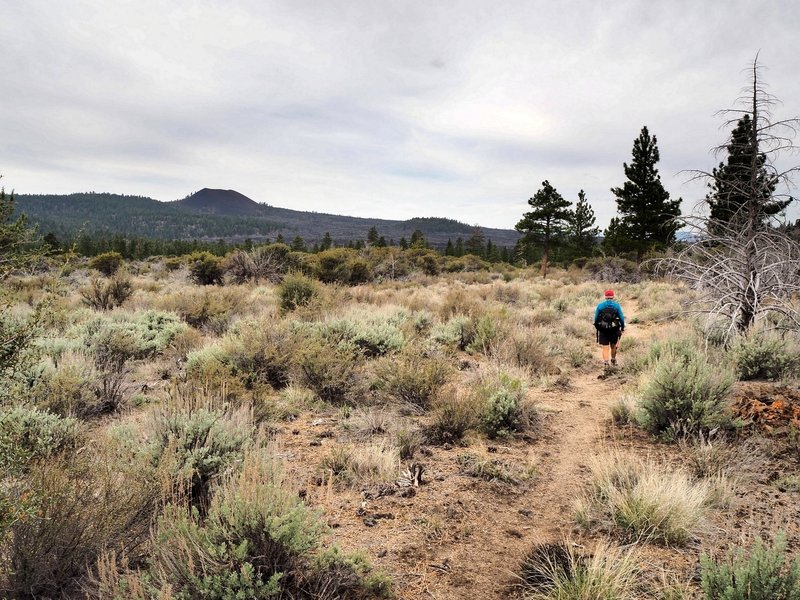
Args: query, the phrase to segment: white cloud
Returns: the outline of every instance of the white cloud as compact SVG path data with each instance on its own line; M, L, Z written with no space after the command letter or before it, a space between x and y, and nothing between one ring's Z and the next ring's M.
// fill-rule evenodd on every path
M582 187L604 225L615 211L609 188L623 183L622 162L630 160L631 144L644 124L659 138L662 176L670 192L692 204L705 191L678 171L715 165L707 150L725 137L713 112L730 105L748 77L742 71L760 48L771 90L786 101L781 114L798 115L797 57L792 49L799 7L741 0L727 3L575 2L571 3L454 1L432 3L323 0L308 2L33 1L2 4L0 71L7 75L0 106L3 140L0 168L6 184L24 193L94 190L142 194L168 201L205 186L234 188L258 200L292 208L394 218L437 215L490 226L513 227L544 178L573 201Z

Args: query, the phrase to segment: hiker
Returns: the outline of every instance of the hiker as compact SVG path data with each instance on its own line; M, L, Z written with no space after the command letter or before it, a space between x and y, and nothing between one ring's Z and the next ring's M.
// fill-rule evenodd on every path
M594 318L594 325L597 331L597 341L602 347L602 356L605 366L612 365L617 365L616 357L619 340L625 328L624 316L620 305L616 302L614 290L607 290L603 293L605 298L596 308Z

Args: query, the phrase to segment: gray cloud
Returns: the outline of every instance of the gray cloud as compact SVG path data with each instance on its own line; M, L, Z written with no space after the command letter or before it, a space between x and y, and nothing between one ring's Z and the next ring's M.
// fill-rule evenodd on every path
M24 3L0 2L0 37L5 41L0 68L7 75L0 105L3 139L0 166L6 184L20 192L116 191L173 200L204 186L234 188L257 200L300 209L392 218L437 215L490 226L513 227L544 178L571 200L584 188L604 225L616 208L608 188L623 182L622 162L629 160L633 140L645 123L660 141L662 177L671 193L692 204L705 193L702 185L686 183L685 169L710 168L717 162L707 151L725 138L715 111L731 105L748 76L743 70L760 48L770 89L785 101L779 115L798 115L794 28L800 7L739 0L725 3L575 2L570 3L451 1L433 3L345 1L279 2L124 2L32 0Z

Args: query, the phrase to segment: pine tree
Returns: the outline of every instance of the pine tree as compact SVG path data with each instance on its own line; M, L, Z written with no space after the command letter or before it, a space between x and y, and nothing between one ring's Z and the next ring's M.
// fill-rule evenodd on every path
M594 225L596 221L594 211L587 201L584 190L580 190L570 224L570 234L574 245L580 256L590 256L595 245L595 239L599 233L599 228Z
M377 230L376 226L372 226L369 230L367 236L367 241L370 246L377 246L380 237Z
M412 233L410 240L410 246L413 248L428 248L427 242L422 231L418 229Z
M464 243L462 238L458 237L455 244L454 251L454 256L459 257L464 256Z
M320 251L329 250L333 245L333 241L331 236L329 232L325 232L323 239L319 247Z
M16 270L30 267L43 252L40 246L40 241L36 230L28 227L26 214L21 215L14 219L15 205L13 194L6 194L4 189L0 187L0 282Z
M465 244L465 250L467 254L472 254L479 257L483 257L485 253L484 240L484 235L482 229L477 225L473 227L472 233Z
M454 249L452 240L448 238L444 253L445 256L453 256L454 254Z
M572 214L569 208L571 204L561 196L546 179L542 184L542 188L527 202L534 210L524 214L522 219L515 225L516 229L524 234L523 241L525 245L542 244L543 251L541 272L544 279L546 277L551 244L562 236L568 229Z
M306 247L303 238L298 235L292 241L290 247L293 251L306 252Z
M619 215L619 238L620 245L615 249L636 251L638 262L646 251L656 248L662 248L674 242L675 238L675 219L680 216L680 199L672 201L668 192L664 189L656 165L660 158L656 137L649 134L648 128L644 125L638 138L634 141L631 164L623 163L625 175L628 179L621 188L611 188L616 198Z
M705 197L710 209L710 220L709 227L714 234L727 227L737 230L748 220L752 220L757 226L765 226L771 216L778 214L788 206L792 199L777 199L772 197L778 182L767 169L767 156L758 150L759 132L755 131L750 114L746 113L738 122L725 147L728 153L727 160L712 171L712 177L709 185L711 192Z

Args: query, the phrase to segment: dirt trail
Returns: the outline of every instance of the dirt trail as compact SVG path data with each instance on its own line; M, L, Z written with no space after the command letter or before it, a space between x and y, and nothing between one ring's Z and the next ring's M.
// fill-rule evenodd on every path
M618 399L619 378L597 379L602 372L598 347L594 346L595 358L562 389L536 393L545 419L540 431L533 438L494 442L484 439L468 448L431 447L429 457L420 457L428 466L426 482L413 497L365 495L364 490L343 490L332 495L330 488L313 486L312 473L306 470L305 485L310 503L322 506L337 541L347 550L364 549L378 567L392 574L398 598L452 600L467 598L501 599L514 596L513 584L521 558L534 543L561 539L575 528L573 504L586 480L586 460L601 449L610 417L609 406ZM457 460L464 452L479 453L510 464L525 465L533 458L537 472L533 479L518 485L487 481L466 475ZM337 441L324 438L322 448L309 447L309 438L314 438L321 427L299 422L294 424L296 434L283 439L297 466L318 464L320 454ZM366 526L365 517L377 516Z
M431 544L418 549L419 562L414 569L413 576L405 578L409 586L400 596L404 598L434 598L442 600L468 597L479 590L482 598L508 598L514 595L512 587L520 560L534 543L560 540L575 528L573 505L587 479L587 459L601 449L609 421L611 404L619 398L619 380L615 377L598 379L603 369L596 357L589 368L572 379L567 389L542 394L540 402L546 416L541 437L530 443L521 443L507 449L509 460L524 461L528 453L538 457L538 472L533 482L524 490L502 489L488 490L485 482L474 481L455 486L452 491L440 489L435 492L441 503L444 498L443 513L461 512L461 521L474 524L469 537L464 539L444 539L441 544ZM434 492L433 488L443 485L434 482L429 490L422 490L421 496ZM439 457L437 452L436 461L446 462L446 457ZM458 502L446 501L448 497L458 497Z

